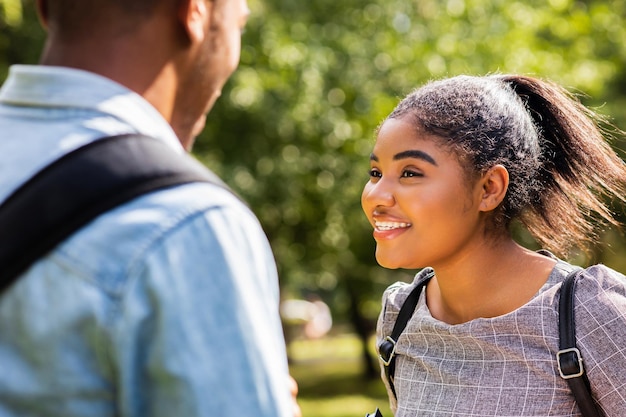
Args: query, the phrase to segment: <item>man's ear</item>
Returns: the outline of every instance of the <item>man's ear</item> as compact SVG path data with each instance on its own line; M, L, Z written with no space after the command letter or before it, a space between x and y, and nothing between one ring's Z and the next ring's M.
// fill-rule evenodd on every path
M36 5L37 15L38 15L41 26L46 30L48 29L48 9L47 0L37 0Z
M183 27L188 38L191 43L202 42L207 34L206 31L208 30L210 19L210 15L213 11L215 1L208 2L205 0L179 0L178 15L179 21Z
M498 164L489 169L480 179L481 189L481 198L478 210L486 212L491 211L498 207L505 197L508 189L509 181L509 174L507 170L504 166Z

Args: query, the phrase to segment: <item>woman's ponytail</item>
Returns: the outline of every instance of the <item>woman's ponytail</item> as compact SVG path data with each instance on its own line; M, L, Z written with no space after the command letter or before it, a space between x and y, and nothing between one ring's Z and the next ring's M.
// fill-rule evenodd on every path
M520 219L537 240L560 255L566 255L574 245L584 249L597 240L597 226L617 223L608 207L607 197L615 197L625 202L626 176L626 165L612 149L605 139L606 132L601 126L604 121L584 106L567 91L554 83L523 76L506 75L496 77L508 84L522 100L531 116L538 133L540 152L540 167L529 203L520 214Z

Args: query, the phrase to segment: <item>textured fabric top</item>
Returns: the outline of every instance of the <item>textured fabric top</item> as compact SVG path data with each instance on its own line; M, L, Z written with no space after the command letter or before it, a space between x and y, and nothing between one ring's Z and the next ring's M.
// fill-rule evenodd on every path
M545 284L531 301L514 311L500 317L476 319L459 325L449 325L432 317L422 293L414 314L398 341L395 380L397 404L388 387L391 405L396 417L417 416L581 416L567 383L559 376L556 359L558 349L558 306L561 283L573 266L559 260ZM626 277L601 264L586 269L579 277L576 288L575 311L577 345L582 354L594 397L599 403L606 416L623 416L626 409ZM433 270L426 269L417 274L412 284L398 283L388 288L383 297L383 309L379 319L377 335L378 343L391 332L401 305L412 289Z

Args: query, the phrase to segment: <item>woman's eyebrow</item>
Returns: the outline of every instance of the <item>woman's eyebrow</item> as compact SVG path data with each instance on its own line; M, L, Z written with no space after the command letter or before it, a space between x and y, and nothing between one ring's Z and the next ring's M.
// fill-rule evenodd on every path
M403 159L412 158L419 159L429 163L435 166L439 166L438 165L435 160L430 155L425 152L418 150L407 150L394 155L393 160L399 160ZM379 158L372 152L370 156L370 161L378 162Z
M401 152L394 155L393 160L399 160L409 158L413 158L422 160L431 164L435 166L438 166L434 158L427 153L419 150L408 150Z

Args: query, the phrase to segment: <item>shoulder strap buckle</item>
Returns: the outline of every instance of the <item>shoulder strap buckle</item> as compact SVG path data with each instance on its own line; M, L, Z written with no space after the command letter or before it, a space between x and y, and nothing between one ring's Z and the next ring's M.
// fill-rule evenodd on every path
M560 375L563 379L568 379L580 377L584 374L583 360L579 349L575 348L564 349L557 352L557 362Z
M396 346L396 342L391 336L387 336L384 341L380 344L379 349L379 357L382 362L385 366L389 366L391 363L395 355Z

